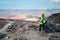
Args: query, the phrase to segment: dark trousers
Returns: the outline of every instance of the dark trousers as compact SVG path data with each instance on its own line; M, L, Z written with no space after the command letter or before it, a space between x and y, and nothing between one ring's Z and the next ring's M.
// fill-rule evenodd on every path
M44 23L43 25L39 25L39 30L40 32L42 28L43 31L45 28L44 27Z

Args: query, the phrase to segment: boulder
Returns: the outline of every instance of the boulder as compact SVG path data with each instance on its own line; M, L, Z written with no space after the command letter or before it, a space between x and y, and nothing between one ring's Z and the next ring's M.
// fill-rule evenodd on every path
M56 35L58 34L54 34L50 36L49 39L50 40L59 40L59 36Z
M0 39L5 38L7 35L8 34L0 33Z

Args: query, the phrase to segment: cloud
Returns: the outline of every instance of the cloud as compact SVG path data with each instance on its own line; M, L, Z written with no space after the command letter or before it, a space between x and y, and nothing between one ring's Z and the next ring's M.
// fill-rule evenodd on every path
M51 0L51 2L59 3L60 1L60 0Z

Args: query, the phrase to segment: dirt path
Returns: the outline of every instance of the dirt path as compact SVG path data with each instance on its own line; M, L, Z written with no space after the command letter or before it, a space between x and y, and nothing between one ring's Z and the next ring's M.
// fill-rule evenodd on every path
M33 30L26 32L25 37L26 35L27 39L34 40L49 40L49 36L45 37L46 36L42 36L35 31L31 31Z

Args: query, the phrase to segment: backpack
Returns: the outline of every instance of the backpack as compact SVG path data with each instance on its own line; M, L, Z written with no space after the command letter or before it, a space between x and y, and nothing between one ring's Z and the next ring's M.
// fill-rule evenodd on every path
M44 17L44 23L47 23L47 19L48 18Z

